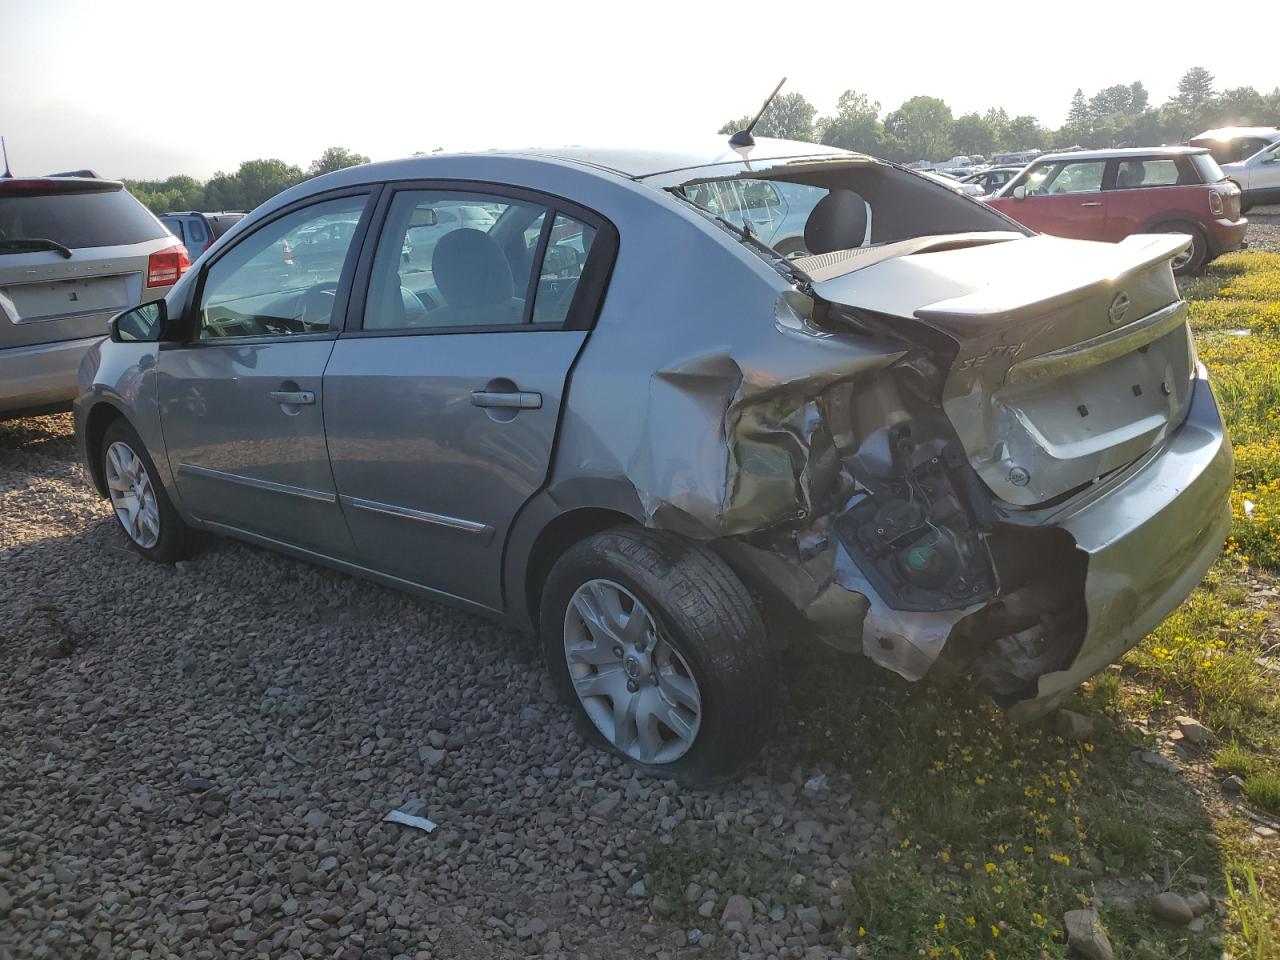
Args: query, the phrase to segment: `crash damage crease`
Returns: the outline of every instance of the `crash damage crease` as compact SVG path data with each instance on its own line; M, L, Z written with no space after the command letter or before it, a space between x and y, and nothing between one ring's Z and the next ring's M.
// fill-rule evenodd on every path
M968 674L1002 703L1020 703L1017 719L1032 719L1061 698L1048 681L1078 659L1087 628L1089 551L1050 518L1055 505L1110 473L1123 473L1180 424L1190 401L1190 383L1176 387L1139 437L1109 437L1082 459L1083 481L1064 488L1022 483L1010 457L1020 456L1039 470L1055 439L1037 432L1038 409L1018 391L1052 363L1085 381L1118 355L1115 331L1082 340L1067 316L1083 299L1076 288L1018 309L937 302L910 317L850 308L797 289L779 298L774 319L784 345L762 359L739 357L732 346L684 357L652 375L646 424L682 424L681 432L646 433L628 468L649 525L715 543L760 593L786 601L826 643L866 657L912 681L935 669ZM1181 303L1170 304L1162 279L1140 276L1135 291L1148 308L1163 296L1159 314L1133 326L1133 348L1159 337L1184 338ZM1014 319L1035 307L1032 324L991 323L968 335L964 324ZM1086 284L1090 312L1109 288ZM881 269L906 270L901 261L888 261ZM1154 262L1145 250L1135 272Z

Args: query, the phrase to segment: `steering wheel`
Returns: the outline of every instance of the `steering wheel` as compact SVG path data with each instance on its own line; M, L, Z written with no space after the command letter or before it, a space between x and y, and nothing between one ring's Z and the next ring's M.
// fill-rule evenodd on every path
M312 286L300 295L296 304L293 319L304 332L312 328L326 328L331 325L336 301L336 282L326 282Z

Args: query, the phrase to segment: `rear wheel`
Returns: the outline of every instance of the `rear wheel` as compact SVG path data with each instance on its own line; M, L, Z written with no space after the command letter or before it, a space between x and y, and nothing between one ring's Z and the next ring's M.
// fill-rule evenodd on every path
M1196 272L1202 268L1208 256L1208 246L1204 232L1198 227L1190 223L1177 222L1163 225L1159 228L1159 232L1188 234L1192 239L1192 245L1188 250L1174 258L1172 264L1174 275L1183 276Z
M661 532L625 527L596 534L570 548L553 567L544 590L539 629L548 668L562 699L574 709L587 736L644 768L697 784L728 774L755 755L772 724L773 684L760 616L745 586L720 558L707 548Z
M125 420L115 420L104 432L101 447L102 469L113 511L131 546L144 557L159 562L169 563L189 557L197 546L197 535L178 515L159 481L157 472L137 432Z

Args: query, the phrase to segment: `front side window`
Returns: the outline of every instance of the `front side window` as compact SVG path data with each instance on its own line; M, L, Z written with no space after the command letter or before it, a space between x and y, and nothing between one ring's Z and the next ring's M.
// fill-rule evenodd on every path
M1025 184L1027 196L1089 193L1100 192L1104 167L1104 161L1059 161L1042 165L1030 172Z
M236 244L207 270L200 300L198 337L202 340L306 334L329 331L339 324L334 315L337 286L367 199L364 195L331 200L296 210L260 228Z
M1159 159L1128 159L1119 161L1116 180L1116 189L1121 190L1178 185L1180 178L1178 163L1171 158Z

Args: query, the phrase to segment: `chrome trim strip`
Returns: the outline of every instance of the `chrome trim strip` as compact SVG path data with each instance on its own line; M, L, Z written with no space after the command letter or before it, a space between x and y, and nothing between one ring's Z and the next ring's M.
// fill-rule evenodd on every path
M490 525L479 522L372 501L343 495L340 499L343 505L363 510L417 521L437 526L441 526L469 533L491 536L494 530Z
M180 462L177 473L180 477L184 474L246 486L251 488L300 497L318 502L332 504L338 502L335 494L231 473Z
M1185 323L1188 306L1186 301L1178 300L1146 316L1087 340L1015 363L1008 369L1006 383L1011 386L1057 377L1103 363L1132 352L1166 335Z

